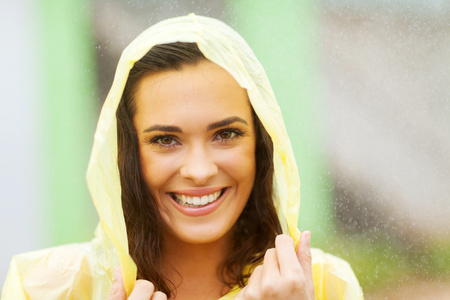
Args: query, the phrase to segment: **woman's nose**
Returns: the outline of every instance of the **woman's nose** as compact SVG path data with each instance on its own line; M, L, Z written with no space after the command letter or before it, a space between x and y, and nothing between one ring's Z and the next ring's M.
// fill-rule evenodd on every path
M180 173L182 177L193 180L196 185L202 185L207 184L208 180L218 173L218 169L211 154L207 150L204 146L195 147L189 150L185 158L182 166L180 170Z

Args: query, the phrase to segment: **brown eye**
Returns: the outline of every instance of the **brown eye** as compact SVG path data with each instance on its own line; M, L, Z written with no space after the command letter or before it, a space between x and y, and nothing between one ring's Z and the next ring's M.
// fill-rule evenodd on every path
M233 138L233 137L235 133L232 131L223 131L218 134L218 138L222 140L228 140L232 138Z
M232 134L232 132L228 131L223 131L225 132L221 132L219 135L221 139L227 139L231 138Z
M179 146L180 144L177 140L177 138L173 136L169 135L160 135L152 138L149 142L150 144L158 146L162 148L166 148Z
M160 143L164 145L169 145L173 143L173 138L171 137L164 137L160 138Z

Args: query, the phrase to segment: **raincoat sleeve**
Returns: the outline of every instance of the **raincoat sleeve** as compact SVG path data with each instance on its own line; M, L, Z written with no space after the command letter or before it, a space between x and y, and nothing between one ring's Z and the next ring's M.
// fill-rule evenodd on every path
M96 243L73 244L26 253L14 256L11 262L8 274L2 292L1 300L44 299L54 300L71 299L106 299L112 280L110 272L100 268L93 258L95 256L92 246Z

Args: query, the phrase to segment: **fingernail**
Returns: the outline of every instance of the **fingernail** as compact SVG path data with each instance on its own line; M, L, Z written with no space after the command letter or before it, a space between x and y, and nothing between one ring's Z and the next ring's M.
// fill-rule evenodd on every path
M306 237L305 238L308 245L310 245L311 232L306 232Z

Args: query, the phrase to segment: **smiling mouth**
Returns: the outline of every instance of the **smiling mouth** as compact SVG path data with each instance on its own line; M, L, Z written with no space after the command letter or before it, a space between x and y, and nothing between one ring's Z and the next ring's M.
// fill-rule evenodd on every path
M170 193L170 194L175 201L179 204L183 206L195 208L198 208L203 207L212 203L218 200L223 194L226 188L224 188L221 190L210 194L199 196L192 196L181 194L174 193Z

